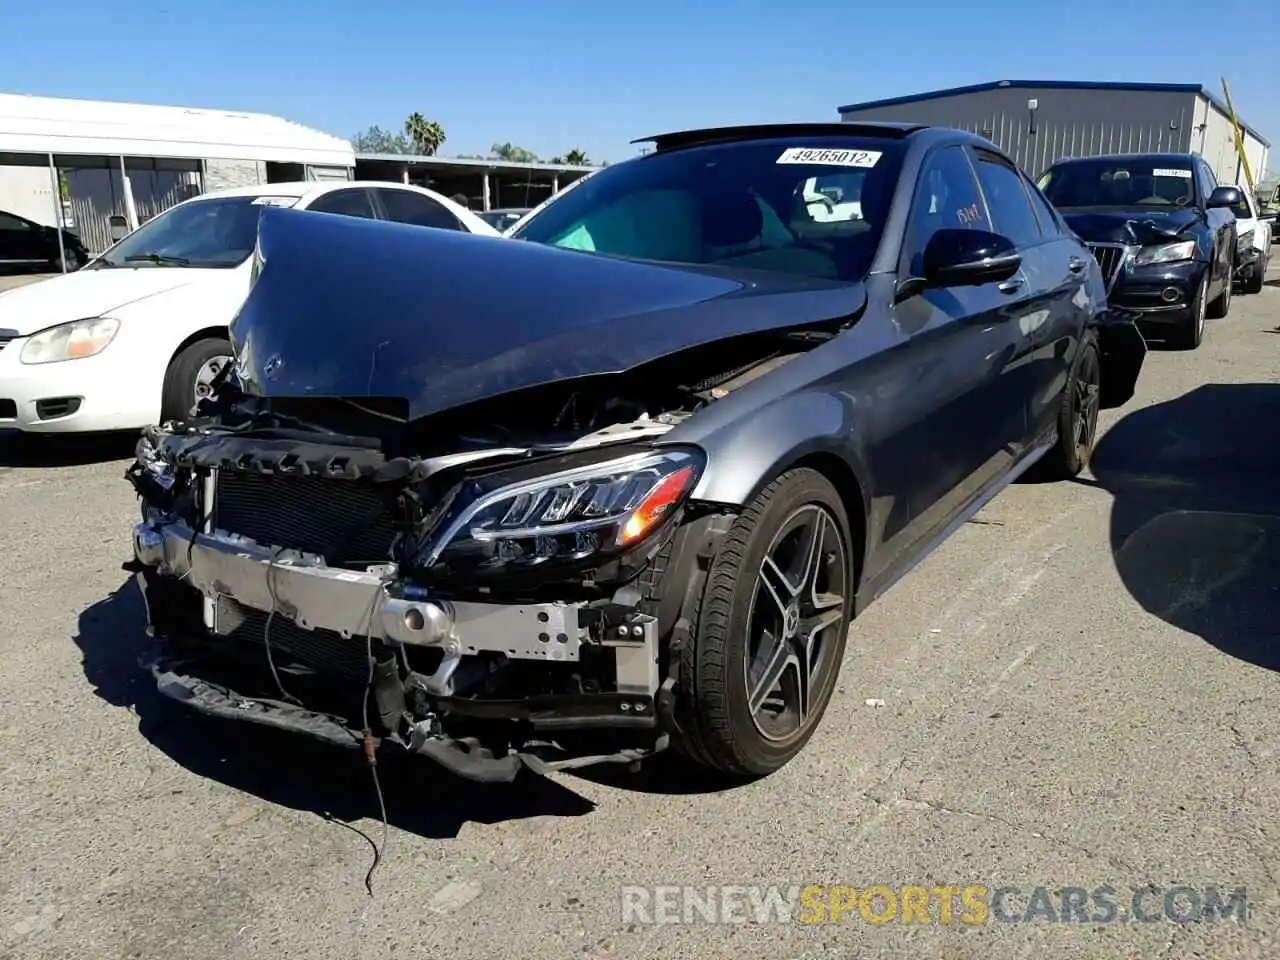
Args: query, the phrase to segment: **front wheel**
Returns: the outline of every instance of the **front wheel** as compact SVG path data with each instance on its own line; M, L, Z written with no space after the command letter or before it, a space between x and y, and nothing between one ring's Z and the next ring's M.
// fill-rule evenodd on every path
M213 379L232 358L232 348L227 340L215 337L194 342L181 350L171 362L164 381L160 422L184 419L199 401L211 395Z
M1268 262L1266 259L1261 259L1256 265L1244 282L1243 288L1243 292L1247 294L1259 294L1263 289Z
M1233 292L1233 280L1230 274L1224 283L1222 292L1208 306L1207 316L1211 319L1222 319L1227 317L1230 309ZM1233 264L1235 255L1233 250L1229 262Z
M778 769L795 757L810 739L828 705L841 667L852 610L855 573L849 521L839 493L823 475L807 467L785 472L766 487L734 522L711 566L688 643L678 654L676 747L697 763L737 776L763 776Z

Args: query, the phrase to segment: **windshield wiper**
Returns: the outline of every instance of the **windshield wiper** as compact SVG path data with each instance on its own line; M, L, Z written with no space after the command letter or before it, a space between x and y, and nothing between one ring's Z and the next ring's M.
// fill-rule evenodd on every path
M186 257L170 256L157 253L148 253L125 257L123 261L127 263L134 262L147 262L164 265L187 266L192 262Z

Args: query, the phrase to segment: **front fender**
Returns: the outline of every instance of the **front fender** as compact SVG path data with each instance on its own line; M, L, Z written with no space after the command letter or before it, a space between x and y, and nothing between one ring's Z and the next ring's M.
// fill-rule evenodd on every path
M721 425L696 441L707 452L708 466L692 495L693 500L743 507L766 485L791 464L814 454L827 454L842 460L864 491L866 472L861 449L853 430L852 399L845 395L823 391L808 391L786 395L751 414Z

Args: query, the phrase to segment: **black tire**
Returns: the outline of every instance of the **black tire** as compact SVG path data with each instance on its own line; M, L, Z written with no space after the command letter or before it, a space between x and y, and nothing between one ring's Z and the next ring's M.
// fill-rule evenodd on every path
M690 632L690 640L680 652L677 667L676 716L680 729L672 740L677 750L700 765L738 777L759 777L779 769L799 753L818 725L835 688L852 615L856 570L849 521L839 494L822 473L802 467L785 473L771 482L734 521L710 567ZM809 613L820 609L801 601L810 596L822 597L829 625L817 635L815 669L807 671L816 681L809 690L805 709L770 717L771 696L757 712L748 703L749 672L755 664L747 663L757 641L754 628L767 616L787 636L794 627L796 639L779 645L794 653ZM766 554L783 557L790 544L789 525L811 515L824 534L811 590L803 576L785 615L761 580ZM787 666L776 688L785 701L788 675L794 692L801 668ZM795 730L786 730L793 719Z
M1262 291L1264 284L1268 263L1264 260L1259 262L1254 268L1244 282L1242 292L1246 294L1257 294Z
M1222 319L1228 316L1232 300L1234 281L1229 278L1224 285L1222 292L1208 306L1207 315L1208 319ZM1234 263L1234 251L1232 251L1230 262Z
M231 357L232 351L230 343L225 338L215 337L197 341L180 350L171 361L165 377L162 397L161 422L186 418L196 403L196 386L197 376L204 367L219 357Z
M1094 330L1087 330L1077 353L1058 413L1057 439L1054 445L1036 465L1036 472L1043 480L1066 480L1076 477L1088 463L1095 442L1101 393L1101 360Z
M1180 349L1189 350L1198 348L1202 343L1206 317L1208 312L1207 301L1208 279L1209 272L1207 269L1197 289L1189 314L1176 328L1172 340L1173 345Z

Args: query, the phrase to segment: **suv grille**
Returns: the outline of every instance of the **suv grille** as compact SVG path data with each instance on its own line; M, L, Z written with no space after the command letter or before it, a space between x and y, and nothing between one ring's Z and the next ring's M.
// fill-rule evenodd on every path
M1120 274L1129 254L1129 248L1123 244L1089 243L1089 248L1100 266L1106 288L1109 293Z
M267 475L223 469L217 471L212 521L213 527L251 538L263 545L299 550L323 556L329 565L359 567L387 562L394 537L394 490L368 483L310 476Z

